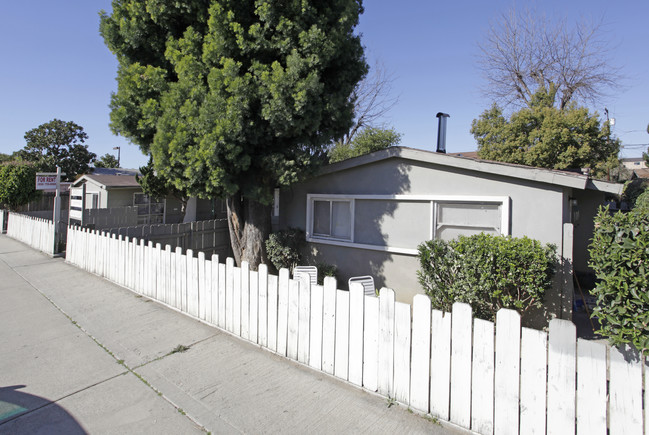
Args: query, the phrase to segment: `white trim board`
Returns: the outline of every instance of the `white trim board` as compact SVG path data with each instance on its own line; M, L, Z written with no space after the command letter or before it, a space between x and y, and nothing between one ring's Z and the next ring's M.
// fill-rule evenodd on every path
M417 255L419 251L415 248L364 244L354 242L355 200L418 201L430 201L431 207L429 240L434 238L435 212L436 204L442 202L487 203L497 203L501 205L501 235L510 235L510 224L511 200L509 196L448 195L375 195L361 194L357 195L349 194L307 194L306 227L306 238L307 242L329 245L409 255ZM334 238L313 236L313 201L318 200L340 200L351 201L351 240L338 240Z

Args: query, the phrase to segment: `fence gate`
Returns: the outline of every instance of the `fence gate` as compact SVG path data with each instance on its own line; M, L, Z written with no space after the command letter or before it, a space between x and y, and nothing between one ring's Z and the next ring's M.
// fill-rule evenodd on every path
M70 198L69 217L69 221L78 221L83 227L83 212L85 208L85 184L80 187L70 187Z

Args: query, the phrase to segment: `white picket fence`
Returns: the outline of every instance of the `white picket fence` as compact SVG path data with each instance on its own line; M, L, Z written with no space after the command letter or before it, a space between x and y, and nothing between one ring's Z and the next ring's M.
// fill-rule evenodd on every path
M396 302L393 290L382 289L378 298L364 295L362 286L356 285L348 291L337 290L335 278L328 278L322 287L289 279L289 272L283 268L278 276L270 275L263 264L258 271L250 271L245 263L239 269L229 257L223 265L215 255L208 259L200 252L196 258L190 250L185 253L145 242L71 227L68 231L67 258L69 262L284 356L395 400L407 406L482 434L607 434L643 434L648 417L642 403L649 403L648 388L643 388L643 373L648 372L645 361L632 352L624 353L601 344L576 339L575 325L565 320L551 320L548 333L521 327L519 314L509 310L499 310L496 323L472 318L471 306L455 303L452 314L433 310L428 296L416 295L412 306Z
M6 210L0 209L0 234L2 234L6 233L6 226L8 213Z
M32 247L43 252L51 255L55 253L55 228L52 220L43 219L12 212L7 215L7 235Z

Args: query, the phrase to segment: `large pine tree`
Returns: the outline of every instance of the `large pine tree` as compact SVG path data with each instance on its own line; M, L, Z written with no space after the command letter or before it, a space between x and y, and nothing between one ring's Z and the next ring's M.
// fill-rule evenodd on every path
M107 45L119 60L118 89L112 98L111 126L115 132L128 138L153 158L156 172L185 194L208 198L227 198L232 246L236 262L247 261L254 267L264 260L263 243L270 229L270 208L273 188L294 183L315 169L323 157L326 146L347 132L353 120L353 92L356 84L368 72L359 36L353 33L362 9L362 0L291 0L287 1L241 0L192 0L173 2L157 0L114 0L112 14L102 14L101 31Z

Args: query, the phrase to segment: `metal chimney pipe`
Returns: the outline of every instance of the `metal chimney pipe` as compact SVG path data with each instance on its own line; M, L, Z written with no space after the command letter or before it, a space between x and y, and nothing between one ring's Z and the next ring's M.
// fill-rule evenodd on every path
M447 122L446 118L450 117L450 115L442 112L438 112L436 116L438 119L438 125L437 152L440 153L446 153L446 128Z

